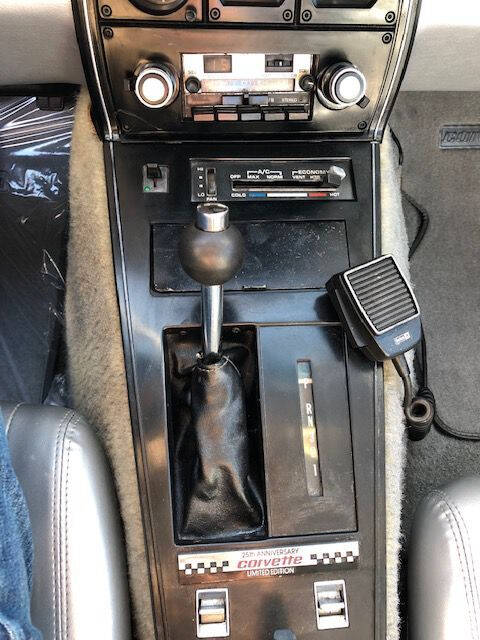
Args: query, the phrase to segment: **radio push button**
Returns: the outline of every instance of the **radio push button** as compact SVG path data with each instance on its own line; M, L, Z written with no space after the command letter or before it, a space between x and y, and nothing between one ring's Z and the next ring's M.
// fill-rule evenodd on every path
M217 120L220 121L227 122L238 121L239 117L236 107L217 107L216 110Z
M286 110L288 117L289 121L296 120L309 120L309 114L308 110L301 106L293 106L291 107L287 107Z
M243 121L257 121L261 120L262 116L261 112L258 106L242 106L237 107L240 114L240 119Z
M223 95L222 98L222 104L228 106L238 105L242 105L243 103L243 95L238 95L235 94L231 95Z
M286 112L282 108L276 107L270 107L262 109L265 121L282 121L286 119Z
M263 95L259 95L257 94L255 95L249 95L248 97L248 101L249 105L268 105L269 101L269 98L267 94Z
M215 113L212 107L193 107L192 110L193 120L197 122L210 122L215 121Z

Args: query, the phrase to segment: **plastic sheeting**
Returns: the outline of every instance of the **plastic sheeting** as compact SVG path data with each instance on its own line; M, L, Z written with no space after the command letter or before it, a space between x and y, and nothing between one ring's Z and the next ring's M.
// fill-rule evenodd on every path
M66 243L68 228L68 169L74 108L70 107L62 111L42 111L38 109L35 98L0 98L0 401L40 403L48 396L57 404L65 394L65 379L61 376L62 366L61 339L64 319L63 310L65 283ZM56 382L51 392L53 378Z

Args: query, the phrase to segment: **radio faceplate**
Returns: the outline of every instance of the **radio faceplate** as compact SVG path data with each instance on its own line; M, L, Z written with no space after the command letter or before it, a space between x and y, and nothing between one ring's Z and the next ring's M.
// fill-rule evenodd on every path
M305 120L311 118L311 93L303 88L306 79L312 79L313 55L309 54L227 53L229 54L182 54L182 76L183 116L198 121L227 121L284 120L288 119Z
M375 31L357 31L354 38L351 33L339 31L312 32L286 32L272 29L250 30L198 29L190 31L185 39L185 30L165 28L159 29L121 26L115 29L115 37L105 40L105 55L115 107L115 114L122 131L132 137L139 134L197 136L237 135L280 132L284 134L304 132L350 133L356 136L368 135L368 128L382 104L383 79L392 49L382 41L383 33ZM312 56L315 78L328 66L340 60L347 60L364 73L368 90L369 104L355 105L339 111L327 108L314 96L315 92L295 91L295 98L309 101L308 105L292 104L286 106L268 105L234 105L221 114L221 118L238 118L234 121L218 120L215 107L203 106L198 109L207 111L202 120L184 118L183 92L185 80L182 76L182 56L189 54L223 55L229 52L258 55L260 42L264 50L263 56L285 51L286 55ZM179 80L178 96L165 108L149 108L140 102L128 81L133 81L139 62L147 59L176 70ZM275 98L282 96L281 92L274 92ZM277 73L271 72L272 78L277 77Z

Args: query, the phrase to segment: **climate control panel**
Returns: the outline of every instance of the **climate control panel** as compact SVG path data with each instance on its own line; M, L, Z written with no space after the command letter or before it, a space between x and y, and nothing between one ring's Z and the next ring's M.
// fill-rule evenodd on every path
M267 160L261 159L191 159L192 202L219 201L236 201L241 200L247 202L257 201L300 200L355 200L355 194L351 160L349 158L306 160L284 159Z

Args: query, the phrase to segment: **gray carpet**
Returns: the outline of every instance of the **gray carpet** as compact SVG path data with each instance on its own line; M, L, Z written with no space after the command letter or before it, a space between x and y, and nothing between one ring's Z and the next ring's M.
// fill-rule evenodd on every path
M430 213L430 227L426 237L411 262L411 274L422 310L429 351L429 383L435 394L440 413L444 420L461 430L480 433L480 344L478 337L480 326L480 192L478 186L480 163L480 150L439 150L439 129L446 124L480 124L479 93L415 93L400 93L390 124L400 141L404 152L403 189ZM404 532L408 534L414 509L421 497L431 489L460 476L480 472L480 442L460 441L434 431L422 443L409 443L404 511ZM413 229L417 220L415 210L405 202L404 207L409 230Z
M404 477L406 454L406 444L404 418L402 409L403 393L403 386L391 363L385 363L384 372L385 420L385 461L386 483L386 571L387 640L398 640L400 628L400 614L398 592L400 561L400 554L402 546L401 527L401 506L404 487ZM381 206L382 210L381 233L382 252L393 254L404 272L409 277L407 232L402 207L400 188L400 175L394 143L387 129L381 148L380 162L381 166Z
M151 640L156 637L153 620L151 594L131 425L117 294L115 283L110 226L108 211L103 147L95 132L90 116L90 99L87 91L82 91L78 99L73 132L70 171L70 224L65 312L70 381L74 406L97 429L112 465L124 527L135 630L134 637L138 640Z

